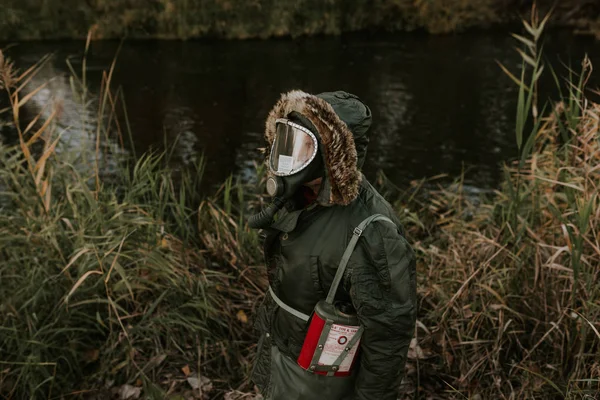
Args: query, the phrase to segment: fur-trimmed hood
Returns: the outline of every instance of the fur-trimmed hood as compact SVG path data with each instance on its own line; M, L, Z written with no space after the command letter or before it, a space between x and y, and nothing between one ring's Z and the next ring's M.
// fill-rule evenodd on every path
M310 121L318 133L324 163L326 170L326 175L317 201L322 205L347 205L357 198L362 175L359 170L365 159L368 140L367 132L371 124L371 113L369 109L358 97L342 91L322 93L316 96L301 91L295 90L282 95L267 117L265 134L269 152L275 138L276 128L275 124L278 118L287 118L292 112L297 112Z

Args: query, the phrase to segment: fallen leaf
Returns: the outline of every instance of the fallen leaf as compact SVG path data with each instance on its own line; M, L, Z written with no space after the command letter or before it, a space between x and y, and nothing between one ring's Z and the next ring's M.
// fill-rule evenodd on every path
M452 354L448 352L444 352L444 356L447 366L450 367L452 366L454 359L453 355Z
M200 376L200 378L194 377L189 377L188 376L187 381L194 390L198 390L199 394L202 395L211 391L213 387L212 383L210 379L203 376Z
M188 377L190 374L191 373L189 365L185 365L185 366L181 368L182 371L185 376Z
M426 359L430 357L431 355L431 351L429 350L425 350L418 344L417 339L413 338L411 341L408 352L408 358L413 360L416 359Z
M191 387L195 390L198 390L200 387L200 382L198 378L194 377L189 377L188 376L187 381Z
M263 396L261 394L245 393L240 391L234 390L233 391L227 392L224 396L224 400L263 400Z
M164 248L169 248L170 246L169 247L169 242L166 238L162 238L160 245L161 248L166 249Z
M243 323L247 323L248 322L248 318L246 314L243 310L239 310L236 315L238 320Z
M88 363L94 362L98 360L99 356L100 353L98 349L91 349L93 350L89 350L84 353L84 360Z
M142 388L136 387L126 384L119 388L118 395L119 393L119 398L122 400L133 399L137 399L140 397Z
M147 369L151 369L156 367L160 365L166 358L167 357L166 354L162 354L154 357L149 361L146 367Z
M424 359L424 355L422 349L418 344L417 339L413 338L410 343L407 356L408 358L413 360L416 359Z
M405 365L405 374L406 380L408 380L412 381L411 377L416 377L419 373L417 366L418 362L416 363L409 361L407 361ZM401 383L405 383L405 379L404 378Z

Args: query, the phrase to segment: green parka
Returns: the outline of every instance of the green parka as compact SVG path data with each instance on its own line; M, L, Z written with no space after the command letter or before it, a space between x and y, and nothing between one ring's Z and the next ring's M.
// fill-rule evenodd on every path
M366 218L374 214L381 214L394 221L397 226L383 222L374 222L364 231L352 256L336 298L350 301L354 306L364 330L353 375L349 377L328 377L304 371L295 364L307 331L307 323L279 308L268 294L258 314L256 324L260 337L252 378L268 400L316 399L391 400L397 398L399 385L403 375L408 348L414 331L416 312L415 258L392 208L359 171L365 159L368 142L367 132L371 124L371 111L355 96L345 92L325 93L315 96L299 91L293 91L283 95L268 116L265 136L270 149L275 135L275 120L295 112L307 119L318 133L326 174L317 201L308 207L297 209L290 205L270 228L264 230L264 253L271 286L282 302L310 316L318 301L325 298L354 229Z

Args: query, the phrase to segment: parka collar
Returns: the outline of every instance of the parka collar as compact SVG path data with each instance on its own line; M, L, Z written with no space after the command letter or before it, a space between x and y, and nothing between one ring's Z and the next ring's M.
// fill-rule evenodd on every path
M297 210L295 211L289 212L284 215L274 223L271 226L272 229L275 229L285 233L288 233L294 231L298 223L298 221L303 210Z

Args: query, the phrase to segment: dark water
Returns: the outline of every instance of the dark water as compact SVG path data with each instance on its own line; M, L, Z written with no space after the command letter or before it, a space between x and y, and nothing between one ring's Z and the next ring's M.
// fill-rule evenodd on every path
M164 143L165 133L168 142L181 135L176 150L176 158L183 163L204 152L207 162L206 181L209 185L221 183L231 172L249 177L253 172L252 162L261 158L256 148L263 146L262 135L264 119L281 92L298 88L312 93L341 89L357 94L372 108L374 120L365 172L371 179L379 169L400 186L411 180L444 173L456 178L466 168L468 183L480 187L494 187L500 180L499 164L515 157L514 126L516 87L497 66L496 59L517 72L521 60L514 50L515 42L505 33L473 33L459 36L394 35L376 36L356 35L295 40L245 41L165 41L125 42L119 55L113 83L123 88L136 148L139 152ZM6 52L22 65L29 65L45 53L54 52L54 72L67 77L66 58L79 70L84 47L82 42L34 42L17 44ZM553 33L546 39L546 54L558 67L561 61L578 68L585 51L600 64L600 45L592 40L563 33ZM119 46L119 42L98 42L92 44L88 62L91 91L98 91L101 71L108 68Z

